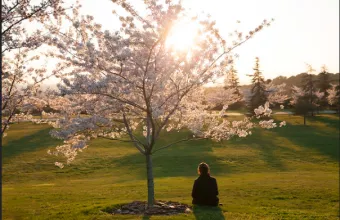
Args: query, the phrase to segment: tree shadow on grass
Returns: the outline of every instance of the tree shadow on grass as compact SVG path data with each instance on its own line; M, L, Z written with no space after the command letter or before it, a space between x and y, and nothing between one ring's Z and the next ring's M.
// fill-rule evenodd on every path
M294 128L292 128L292 125L288 125L280 129L280 131L275 131L278 135L286 138L297 145L306 149L315 150L335 161L339 161L339 133L330 132L329 130L320 128L314 126L294 125L293 124Z
M2 148L2 152L3 158L5 161L8 159L26 152L33 152L40 149L45 148L49 146L55 146L61 143L61 141L56 139L51 138L49 132L52 128L46 128L30 135L22 137L22 138L10 141L3 147Z
M339 129L340 125L340 121L337 115L319 115L312 117L308 117L308 120L311 122L320 122L324 124L328 127L336 129Z
M281 161L278 156L275 155L274 150L275 152L275 148L274 144L270 143L261 145L262 152L261 155L264 161L266 161L269 166L273 168L275 168L280 171L286 171L287 169L287 167L282 163L282 159Z
M225 220L222 209L219 207L200 206L194 205L193 208L193 213L196 219L197 220Z
M275 151L275 143L269 138L264 137L261 133L233 142L228 141L227 146L223 143L217 143L210 140L200 140L185 142L178 144L163 150L159 151L152 155L154 176L158 178L167 177L197 177L197 167L200 162L205 162L209 164L211 169L212 175L228 175L243 172L249 172L248 165L252 166L256 170L258 165L262 166L260 160L264 160L269 168L281 171L287 170L285 166ZM122 174L134 175L138 179L144 179L146 174L145 168L146 166L145 156L139 153L137 149L134 153L117 158L112 157L97 159L88 159L87 162L90 167L94 166L98 169L118 168ZM224 155L214 151L220 148L228 148L230 143L240 148L244 152L251 148L257 148L260 152L258 156L259 159L254 159L254 155L240 155L228 156L228 149ZM158 148L174 141L174 137L180 139L186 133L180 134L176 132L159 139L158 144ZM113 152L120 149L118 145L112 145ZM228 160L236 163L230 164ZM135 148L132 144L130 148ZM231 147L229 151L234 151Z
M286 171L287 169L280 156L281 152L277 152L276 144L274 140L272 134L268 133L262 129L255 129L252 135L242 139L238 138L231 139L229 142L231 146L237 146L238 148L245 147L250 149L248 150L254 150L254 149L258 151L258 155L256 155L256 158L250 158L250 156L241 158L238 158L239 162L243 162L243 165L254 166L251 168L256 168L256 166L262 167L260 160L266 163L267 167L268 168L280 171Z
M216 175L220 173L231 172L230 167L218 164L218 160L219 158L214 155L212 149L211 142L207 140L202 140L198 141L194 141L182 143L160 151L152 155L153 165L153 172L155 177L176 177L181 176L190 177L188 176L197 177L197 167L199 163L204 161L210 165L213 174ZM145 156L139 153L136 153L123 157L118 160L112 160L111 163L118 167L130 167L128 172L133 172L140 178L145 178L145 170L146 162Z

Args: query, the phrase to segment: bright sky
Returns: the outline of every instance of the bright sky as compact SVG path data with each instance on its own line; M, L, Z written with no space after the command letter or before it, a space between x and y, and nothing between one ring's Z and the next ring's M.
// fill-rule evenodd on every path
M234 31L237 26L246 33L250 30L256 27L265 19L269 20L272 18L276 19L270 27L263 30L252 39L236 50L240 57L235 61L235 68L237 69L241 84L249 84L251 79L245 75L252 73L256 55L260 58L260 67L266 79L270 78L272 79L280 75L285 76L295 75L300 73L306 71L306 63L311 64L318 73L321 67L324 63L328 68L329 72L334 73L339 72L339 0L227 0L182 0L183 5L187 8L191 8L192 12L198 14L203 11L209 14L216 21L222 35L227 39L229 33ZM82 1L82 13L94 15L96 21L103 24L104 28L113 30L117 28L117 23L111 13L114 8L112 2L108 0L94 1ZM239 24L235 23L238 20L242 22ZM137 4L135 8L140 8Z
M197 11L203 10L211 15L216 21L220 28L221 32L228 36L229 31L227 26L232 25L235 20L241 20L242 30L248 30L256 26L264 19L274 18L275 22L270 27L265 29L237 50L240 56L236 63L241 83L250 83L250 79L245 75L252 72L256 55L260 58L260 66L264 74L265 78L274 78L280 75L287 76L295 75L305 71L306 67L305 63L311 64L318 72L323 64L327 66L330 72L334 73L339 72L339 0L230 0L226 1L216 0L203 1L191 0L184 0L185 5Z

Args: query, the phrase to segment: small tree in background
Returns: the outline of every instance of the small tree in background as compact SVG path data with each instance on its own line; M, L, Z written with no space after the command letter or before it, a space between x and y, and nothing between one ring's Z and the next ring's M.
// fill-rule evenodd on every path
M329 75L327 68L324 64L321 68L321 71L318 76L317 80L318 88L321 90L319 91L324 93L324 94L320 101L320 106L323 107L327 107L328 105L328 101L327 99L328 95L329 95L327 91L331 86L330 82Z
M327 98L328 104L331 106L335 106L336 108L336 110L339 114L340 102L340 85L337 85L331 84L331 88L327 90L328 95Z
M288 96L286 90L286 85L287 84L283 83L279 85L274 85L273 82L268 83L270 84L266 84L267 99L270 104L272 105L279 104L281 105L286 102L287 99L288 101Z
M315 71L311 65L310 64L306 64L308 69L306 74L303 76L301 84L304 92L304 99L310 103L309 107L310 106L316 101L317 97L315 94L316 90L316 84L314 78L314 74L313 74ZM316 108L311 108L311 115L314 116L314 112Z
M299 97L295 105L295 114L300 115L302 115L304 120L304 125L306 125L306 118L308 114L316 108L315 105L311 104L308 99L307 99L304 97Z
M252 84L251 95L249 103L249 111L253 114L254 114L253 110L258 106L263 105L265 104L267 100L266 87L264 79L260 70L259 63L259 59L257 56L255 59L255 67L253 68L254 72L254 74L250 75L248 75L252 77Z
M292 97L290 101L290 103L295 109L295 113L299 115L303 115L304 117L304 125L307 116L310 112L311 115L313 111L315 111L318 106L318 102L320 101L323 96L323 93L319 91L314 92L313 95L315 97L313 103L310 103L309 95L301 88L293 85L292 90Z
M231 64L229 69L227 73L226 74L224 82L224 89L226 90L231 89L233 90L233 94L236 98L237 96L239 100L234 103L230 105L229 104L229 109L240 109L244 104L243 97L240 91L239 79L237 75L237 71L234 67L234 64Z

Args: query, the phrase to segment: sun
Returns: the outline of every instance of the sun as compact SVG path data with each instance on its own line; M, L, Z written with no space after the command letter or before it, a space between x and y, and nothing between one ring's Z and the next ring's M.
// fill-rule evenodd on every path
M179 22L172 27L167 38L166 42L166 46L178 51L188 50L189 49L196 44L195 43L195 42L198 35L198 26L196 23L192 22Z

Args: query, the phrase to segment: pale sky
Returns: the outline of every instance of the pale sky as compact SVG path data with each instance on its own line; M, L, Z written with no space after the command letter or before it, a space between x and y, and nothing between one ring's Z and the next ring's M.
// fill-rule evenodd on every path
M244 30L255 27L264 19L275 18L273 25L261 32L252 39L240 47L237 51L241 57L236 62L236 67L238 70L241 83L250 83L250 79L245 75L251 73L256 55L260 58L260 66L264 74L265 78L274 78L280 75L287 76L295 75L305 71L306 67L305 63L311 64L318 73L323 63L327 66L330 72L334 73L339 72L339 0L230 0L226 1L218 0L201 1L189 0L184 0L185 4L196 10L203 10L209 13L216 21L223 33L226 31L228 23L240 20Z
M260 58L260 67L266 79L272 79L280 75L285 76L291 76L306 71L306 63L311 64L318 73L322 65L326 65L330 73L335 73L339 72L339 0L208 0L181 0L185 8L190 8L192 12L198 14L203 11L211 16L216 22L222 35L228 40L228 34L234 31L236 27L246 33L259 25L265 19L269 20L272 18L276 19L271 26L264 29L253 38L241 46L236 51L240 56L235 62L235 68L237 69L241 84L250 84L250 78L245 75L252 73L256 55ZM101 23L105 29L113 30L117 29L117 20L111 13L115 8L111 1L107 0L83 0L81 12L85 14L90 14L94 16L96 22ZM132 0L136 9L140 8L141 0ZM241 23L239 24L235 23L238 19Z

